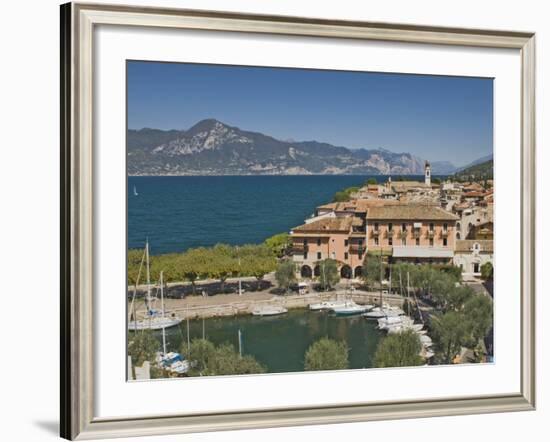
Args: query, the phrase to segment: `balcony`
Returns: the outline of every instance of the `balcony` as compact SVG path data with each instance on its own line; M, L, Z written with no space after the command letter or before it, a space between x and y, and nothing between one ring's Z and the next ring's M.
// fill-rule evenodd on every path
M306 253L309 251L309 247L308 245L298 244L293 244L292 248L291 250L293 254L295 253L302 254Z
M434 238L435 234L435 231L433 230L429 230L428 233L428 237L430 238Z
M413 232L413 236L416 240L417 239L421 237L421 230L419 228L415 228Z
M448 237L449 233L450 232L446 229L445 229L441 231L441 236L444 238Z
M379 228L373 228L372 233L373 236L379 236L380 232Z

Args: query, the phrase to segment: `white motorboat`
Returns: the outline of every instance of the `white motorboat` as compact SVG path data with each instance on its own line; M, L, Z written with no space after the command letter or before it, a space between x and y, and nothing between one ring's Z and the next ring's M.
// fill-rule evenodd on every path
M181 322L181 319L176 317L167 317L159 316L155 313L147 318L142 319L133 321L129 321L128 326L129 330L159 330L176 326Z
M352 301L348 301L344 306L340 306L330 309L338 316L349 316L364 313L368 311L373 306L367 305L359 305Z
M403 316L391 316L378 319L378 327L381 329L387 329L388 327L405 326L411 326L415 323L412 319L407 316L401 315Z
M396 317L406 314L403 310L397 307L393 307L387 306L389 307L376 307L371 310L363 315L368 319L376 319L388 317Z
M260 306L262 307L257 307L253 309L252 314L255 316L273 316L283 314L288 312L289 311L285 308L281 306Z
M326 301L318 303L315 303L309 304L309 309L313 311L326 310L331 310L335 308L343 307L346 305L346 301L340 301L334 300L336 301Z

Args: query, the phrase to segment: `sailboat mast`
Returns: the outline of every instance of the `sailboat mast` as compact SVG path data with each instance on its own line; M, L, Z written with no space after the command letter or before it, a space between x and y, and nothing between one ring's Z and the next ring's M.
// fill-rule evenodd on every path
M149 249L148 238L146 241L146 268L147 290L147 297L146 299L147 309L149 312L150 308L151 291L150 282L150 264Z
M161 299L162 317L164 320L165 314L164 304L163 287L163 271L161 271L160 274L160 285ZM163 350L163 355L166 355L166 339L165 328L163 325L162 330Z
M382 248L380 248L380 257L379 261L380 273L380 308L383 308L383 296L382 277Z

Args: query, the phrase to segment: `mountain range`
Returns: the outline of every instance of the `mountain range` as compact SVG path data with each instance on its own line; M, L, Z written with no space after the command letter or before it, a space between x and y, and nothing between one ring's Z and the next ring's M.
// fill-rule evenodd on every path
M242 130L213 119L207 119L199 122L187 130L163 130L146 128L138 130L129 129L127 133L127 167L129 175L296 175L319 174L406 175L422 175L424 171L424 160L409 153L395 153L382 148L374 149L352 149L315 141L282 141L261 133ZM451 162L432 162L432 175L454 173L457 169Z

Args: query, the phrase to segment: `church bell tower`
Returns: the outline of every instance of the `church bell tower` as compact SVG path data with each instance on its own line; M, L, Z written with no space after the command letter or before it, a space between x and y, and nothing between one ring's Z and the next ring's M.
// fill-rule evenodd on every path
M427 186L431 186L431 167L429 162L427 160L425 163L425 185Z

